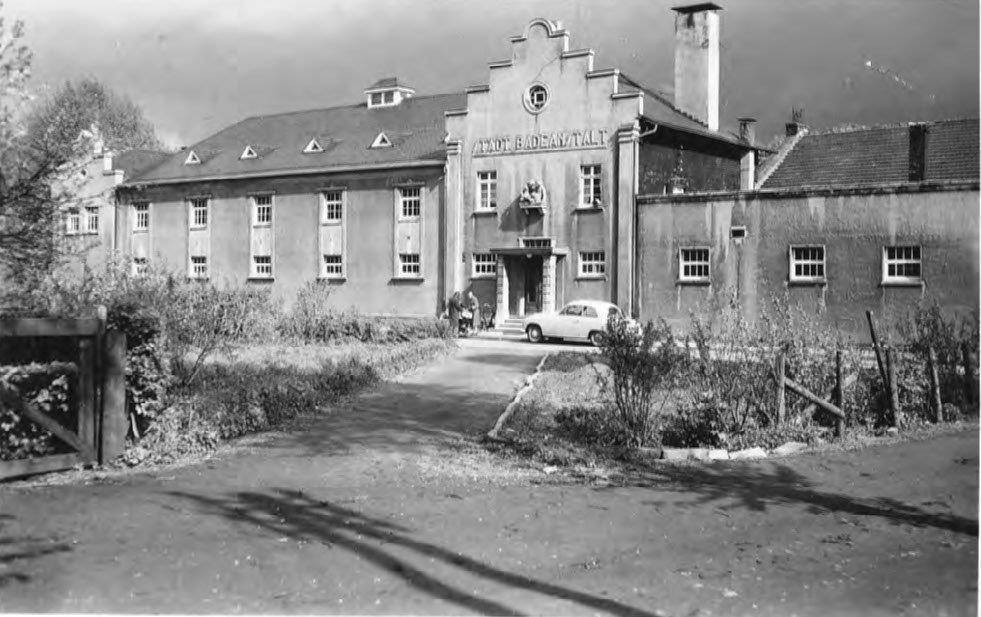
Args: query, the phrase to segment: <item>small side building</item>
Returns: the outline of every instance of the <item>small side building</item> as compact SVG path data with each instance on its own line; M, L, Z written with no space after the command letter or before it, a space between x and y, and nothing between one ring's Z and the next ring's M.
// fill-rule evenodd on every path
M747 319L754 321L775 301L782 298L822 316L825 321L854 336L867 336L864 313L869 308L887 317L902 315L921 302L937 302L949 313L968 313L979 309L979 125L978 118L813 132L796 123L788 124L785 144L759 169L755 190L668 195L650 194L638 196L638 276L637 311L643 319L663 317L681 327L688 323L689 313L712 311L712 306L735 299Z

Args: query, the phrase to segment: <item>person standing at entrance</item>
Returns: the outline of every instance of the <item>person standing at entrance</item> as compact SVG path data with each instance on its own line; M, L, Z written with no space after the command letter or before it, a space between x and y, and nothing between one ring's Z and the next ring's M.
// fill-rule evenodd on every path
M457 337L459 334L459 330L460 318L463 306L462 304L460 292L454 292L448 303L448 313L450 324L450 337Z
M472 326L474 330L480 330L482 327L482 320L479 301L472 290L468 292L467 299L467 304L472 314Z

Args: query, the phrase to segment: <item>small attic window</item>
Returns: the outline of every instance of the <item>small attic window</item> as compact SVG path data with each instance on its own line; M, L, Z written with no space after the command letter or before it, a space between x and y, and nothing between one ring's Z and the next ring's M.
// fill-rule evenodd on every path
M197 154L192 150L188 154L184 162L185 165L197 165L201 163L201 161Z
M258 158L258 155L254 148L250 145L247 145L243 151L240 157L241 160L254 159Z
M380 132L371 145L370 148L386 148L392 146L391 142L384 132Z
M303 150L303 153L320 153L324 152L324 148L320 144L316 138L312 138Z

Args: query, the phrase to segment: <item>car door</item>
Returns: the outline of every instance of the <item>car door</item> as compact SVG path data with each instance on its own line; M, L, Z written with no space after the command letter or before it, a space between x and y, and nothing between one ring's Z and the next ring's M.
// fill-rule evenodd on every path
M547 332L546 335L561 338L575 337L575 333L579 327L583 306L575 303L570 303L563 308L555 317L550 326L551 332Z
M601 331L605 329L605 324L600 317L598 311L593 306L584 306L578 323L576 333L572 335L576 338L586 339L592 331L600 330Z

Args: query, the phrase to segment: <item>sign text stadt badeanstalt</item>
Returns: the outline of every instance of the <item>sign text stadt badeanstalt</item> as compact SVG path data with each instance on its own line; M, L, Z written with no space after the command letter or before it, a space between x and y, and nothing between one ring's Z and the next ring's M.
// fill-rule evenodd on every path
M606 129L582 129L576 130L550 131L520 135L512 135L478 139L474 145L473 155L484 155L518 153L537 151L562 150L603 147L607 145L607 137L610 132Z

